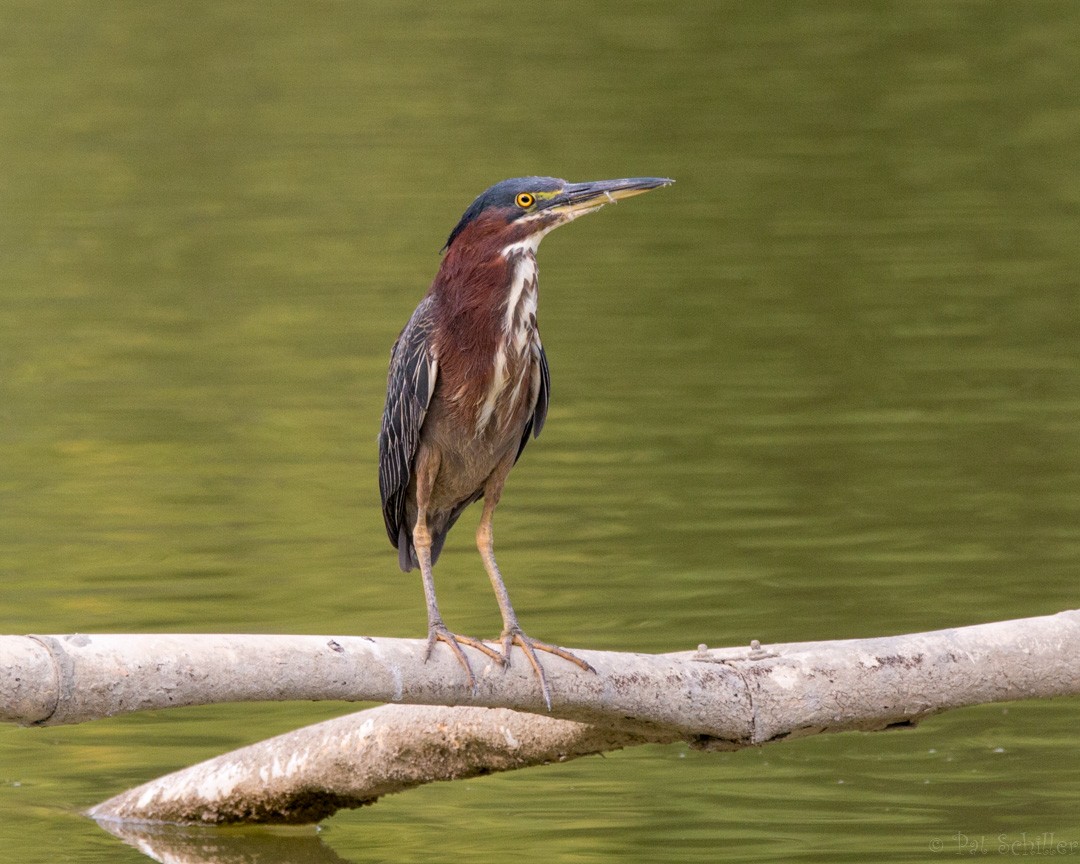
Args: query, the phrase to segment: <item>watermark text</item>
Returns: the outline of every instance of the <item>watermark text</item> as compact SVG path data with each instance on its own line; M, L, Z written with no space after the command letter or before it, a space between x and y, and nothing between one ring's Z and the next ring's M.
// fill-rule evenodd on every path
M1080 855L1080 840L1062 838L1053 832L986 835L966 834L962 832L957 832L946 838L934 838L929 842L930 852L967 856L1057 856Z

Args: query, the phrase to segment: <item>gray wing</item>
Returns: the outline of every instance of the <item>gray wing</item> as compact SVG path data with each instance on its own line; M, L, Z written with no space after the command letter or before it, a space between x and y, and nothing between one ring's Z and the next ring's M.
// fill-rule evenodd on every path
M542 344L537 343L538 358L540 370L540 381L534 410L524 429L517 453L516 459L520 457L531 435L534 438L538 437L544 425L548 409L550 393L550 373L546 356Z
M392 545L398 547L405 516L406 500L422 425L436 384L438 366L432 343L433 319L433 304L431 298L425 298L418 306L392 348L388 376L387 395L379 439L379 482L385 526Z

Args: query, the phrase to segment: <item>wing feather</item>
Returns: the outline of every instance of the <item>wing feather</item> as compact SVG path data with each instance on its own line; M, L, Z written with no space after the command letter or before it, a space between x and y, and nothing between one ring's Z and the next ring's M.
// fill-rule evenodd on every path
M515 461L520 457L530 437L537 438L542 430L547 414L550 395L550 372L545 352L541 343L537 341L536 346L539 368L539 384L534 409L523 431Z
M387 395L379 439L379 482L385 526L392 546L398 547L405 518L406 500L422 426L437 381L438 365L432 342L433 318L433 302L429 296L421 301L392 348L388 376Z

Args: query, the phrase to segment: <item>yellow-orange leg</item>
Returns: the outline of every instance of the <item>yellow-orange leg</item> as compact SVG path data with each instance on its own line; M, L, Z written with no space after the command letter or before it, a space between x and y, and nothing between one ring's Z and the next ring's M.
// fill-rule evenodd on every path
M496 470L485 487L484 506L476 537L478 548L498 602L504 625L500 639L502 644L504 663L509 667L511 647L517 644L525 654L539 681L545 704L548 710L552 708L551 693L544 670L535 652L540 651L552 654L575 664L586 671L596 672L590 664L563 648L528 637L519 625L493 551L493 513L499 499L505 478L514 460L509 460L505 465Z
M437 605L431 561L431 537L427 525L426 513L431 487L438 470L439 458L431 451L427 449L417 461L417 494L418 516L412 533L414 546L421 572L428 617L428 637L425 655L425 662L430 658L435 644L440 641L448 645L457 660L465 671L471 694L475 696L477 692L476 677L466 655L461 646L465 645L477 649L502 666L506 665L505 657L475 638L452 633L443 621Z

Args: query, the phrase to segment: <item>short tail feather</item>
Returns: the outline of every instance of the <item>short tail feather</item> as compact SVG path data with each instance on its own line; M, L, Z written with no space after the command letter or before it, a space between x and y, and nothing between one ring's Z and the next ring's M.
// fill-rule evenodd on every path
M467 506L482 497L482 491L475 496L457 506L449 515L444 524L429 525L432 535L431 561L432 567L437 562L448 533ZM400 526L396 545L399 553L399 567L404 572L408 572L420 568L411 534L403 522Z
M415 569L419 569L419 563L410 533L402 526L399 533L397 546L399 554L399 567L404 572L409 572ZM432 540L431 559L432 567L436 563L443 547L450 525L443 531L433 534Z

